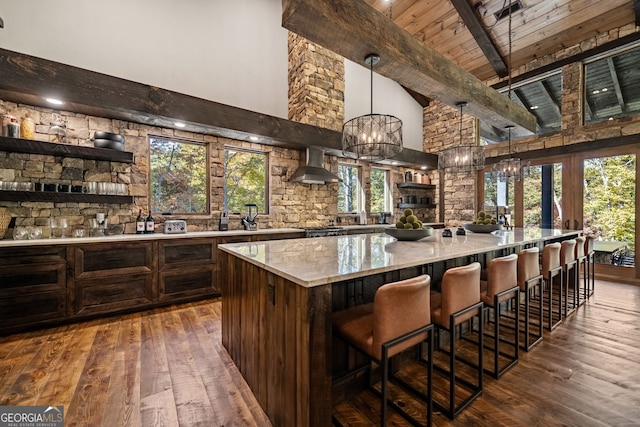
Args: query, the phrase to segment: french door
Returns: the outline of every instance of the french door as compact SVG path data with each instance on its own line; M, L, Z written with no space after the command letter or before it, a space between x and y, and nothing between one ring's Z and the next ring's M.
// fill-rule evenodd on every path
M531 160L530 176L513 183L498 183L490 172L485 171L480 187L478 206L491 212L505 213L511 224L517 227L536 227L581 230L596 236L596 274L631 279L640 279L639 270L636 266L640 233L636 225L640 217L639 201L636 196L640 175L637 160L640 149L634 146L626 146Z

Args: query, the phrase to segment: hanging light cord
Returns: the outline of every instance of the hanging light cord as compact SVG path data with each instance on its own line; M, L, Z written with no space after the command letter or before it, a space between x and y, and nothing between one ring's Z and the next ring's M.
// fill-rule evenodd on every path
M373 114L373 63L374 61L372 57L370 61L369 60L370 66L370 91L371 95L370 100L370 104L371 114Z

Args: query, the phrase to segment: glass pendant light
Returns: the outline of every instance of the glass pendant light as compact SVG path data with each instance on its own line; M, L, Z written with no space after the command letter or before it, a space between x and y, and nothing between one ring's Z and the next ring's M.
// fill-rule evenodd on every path
M459 145L450 147L440 152L438 158L438 166L439 170L451 173L470 173L484 168L485 155L483 147L475 145L467 145L463 144L462 126L462 108L468 104L465 102L456 103L460 110L459 139Z

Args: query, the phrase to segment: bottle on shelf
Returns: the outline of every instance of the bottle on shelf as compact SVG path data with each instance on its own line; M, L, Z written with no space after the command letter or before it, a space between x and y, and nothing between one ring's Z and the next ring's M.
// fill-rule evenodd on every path
M155 232L155 222L151 212L150 210L149 214L146 219L145 224L145 233L151 234Z
M145 219L142 213L142 212L141 208L138 215L136 219L136 232L137 234L141 234L145 233L146 226Z

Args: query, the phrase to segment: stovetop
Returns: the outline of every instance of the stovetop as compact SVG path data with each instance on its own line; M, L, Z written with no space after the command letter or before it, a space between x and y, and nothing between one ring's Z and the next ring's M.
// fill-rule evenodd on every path
M306 231L309 230L313 231L320 230L339 230L343 229L343 227L337 226L317 226L313 227L302 227L300 228Z

